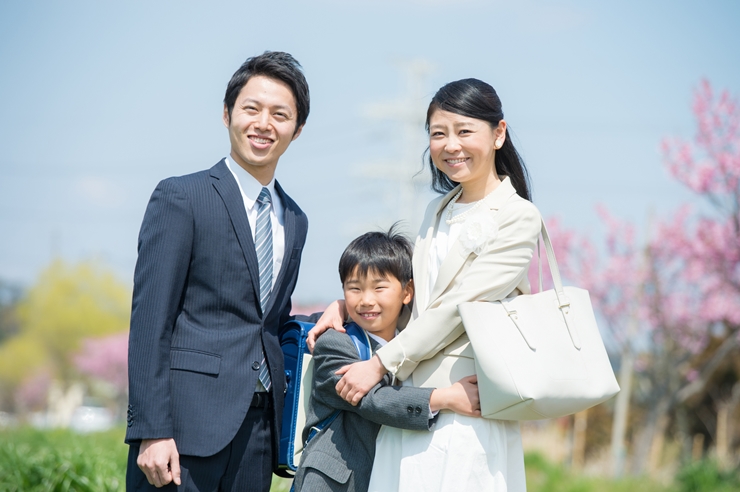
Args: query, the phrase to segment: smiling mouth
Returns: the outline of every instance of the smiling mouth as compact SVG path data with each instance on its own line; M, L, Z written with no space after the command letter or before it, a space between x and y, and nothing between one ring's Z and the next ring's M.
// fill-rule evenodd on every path
M379 315L379 313L375 312L370 312L368 313L359 313L362 318L365 319L374 319L378 317Z
M248 138L252 141L259 144L269 144L273 142L273 140L268 138L256 136L249 136Z
M445 162L449 165L457 165L462 163L468 160L468 158L458 158L454 159L445 159Z

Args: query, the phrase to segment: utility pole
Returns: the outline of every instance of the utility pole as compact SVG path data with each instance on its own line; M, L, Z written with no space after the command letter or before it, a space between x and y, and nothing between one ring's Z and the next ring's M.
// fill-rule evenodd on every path
M421 168L421 155L425 148L424 125L428 104L430 97L426 88L426 81L432 70L431 63L422 59L396 62L405 82L405 91L401 96L393 100L381 101L367 105L362 113L370 119L390 122L394 128L400 127L399 138L390 139L391 144L387 150L396 157L380 159L362 163L357 168L357 175L379 181L379 185L384 189L386 198L383 202L382 216L389 218L393 221L402 220L410 228L410 232L415 233L422 219L423 207L427 201L423 189L426 183L420 183L413 178Z

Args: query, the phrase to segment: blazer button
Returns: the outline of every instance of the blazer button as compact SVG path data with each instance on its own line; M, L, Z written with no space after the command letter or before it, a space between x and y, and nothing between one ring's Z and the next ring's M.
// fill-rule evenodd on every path
M415 410L415 413L418 415L420 415L422 410L420 406L419 408L418 405Z
M258 361L254 361L252 365L252 369L256 371L257 369L258 371L260 367L260 363Z
M415 411L414 410L412 406L408 406L407 408L407 412L410 414L411 414Z

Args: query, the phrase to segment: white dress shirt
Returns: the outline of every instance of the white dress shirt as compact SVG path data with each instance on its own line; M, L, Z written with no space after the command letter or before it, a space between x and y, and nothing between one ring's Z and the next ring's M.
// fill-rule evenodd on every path
M428 259L428 267L429 273L428 280L427 297L433 292L441 265L455 242L459 237L464 222L457 222L450 225L446 221L448 205L443 211L438 219L439 223L436 233L432 239ZM455 217L476 206L476 202L461 204L455 202L452 206L452 217ZM422 306L426 306L430 303L428 298L418 300L423 302Z
M250 227L253 241L255 240L255 231L258 209L255 202L264 186L239 165L228 157L224 160L236 181L242 196ZM281 200L275 189L275 180L274 178L265 186L270 192L272 204L270 214L273 244L273 269L272 286L274 286L283 261L285 248L284 221L284 208Z

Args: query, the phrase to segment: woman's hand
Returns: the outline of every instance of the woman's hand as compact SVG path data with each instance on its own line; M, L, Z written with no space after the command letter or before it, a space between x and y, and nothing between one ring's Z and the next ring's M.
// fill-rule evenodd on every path
M458 414L475 417L481 417L481 411L477 382L477 375L473 375L461 379L448 388L436 389L432 392L430 399L430 407L433 412L445 409L450 410Z
M307 345L312 354L318 337L328 329L332 328L340 332L344 332L343 323L347 316L344 300L337 300L329 305L315 325L309 332L307 338Z
M361 399L379 382L380 382L387 371L376 354L372 358L366 361L357 362L341 368L334 374L343 375L336 386L337 393L346 401L354 406L358 405Z

